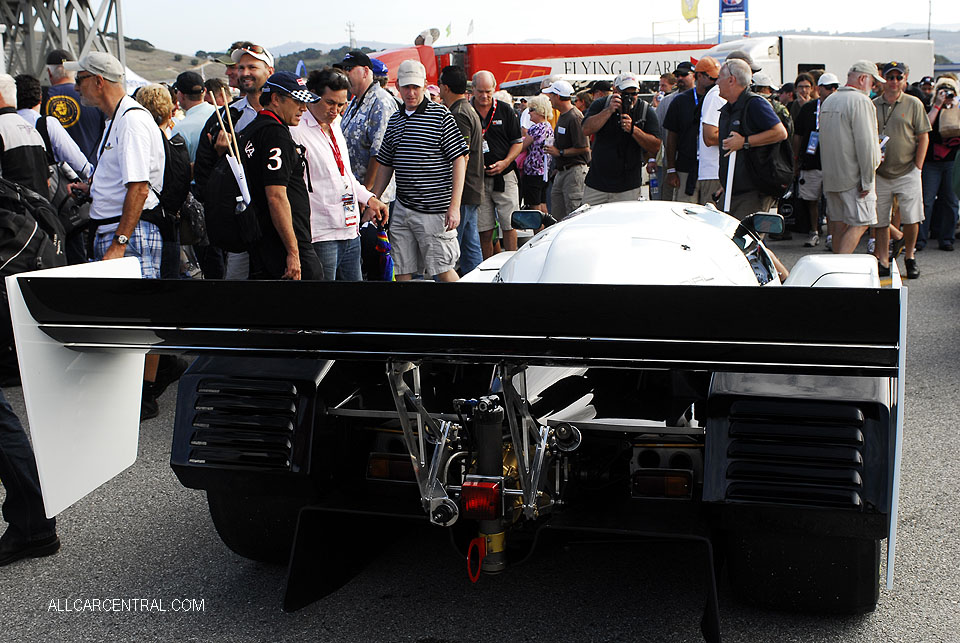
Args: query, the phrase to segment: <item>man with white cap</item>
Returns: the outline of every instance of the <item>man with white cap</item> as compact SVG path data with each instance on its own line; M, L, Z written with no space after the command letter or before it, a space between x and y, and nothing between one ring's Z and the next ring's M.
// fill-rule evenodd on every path
M512 213L519 207L520 197L515 160L522 150L522 135L520 123L512 104L494 98L497 82L492 72L481 70L473 75L473 106L481 119L485 174L483 194L478 215L478 226L483 257L488 259L493 253L493 232L498 222L503 250L517 250L517 235L511 224Z
M810 223L810 232L804 247L816 247L819 243L819 206L823 190L823 175L820 151L820 116L823 102L839 88L839 81L836 75L828 72L821 75L818 82L819 94L818 100L805 103L798 112L793 139L795 165L799 170L799 186L798 195L801 200L805 201ZM832 245L832 236L835 226L832 221L828 221L828 232L827 245Z
M638 97L639 83L635 75L630 73L622 73L614 79L614 93L605 99L595 100L591 105L582 124L583 133L587 136L596 135L593 150L593 161L585 179L583 202L593 205L610 202L635 200L639 198L642 181L642 170L648 158L656 156L661 144L660 124L655 111L644 101Z
M876 170L881 160L877 123L876 110L869 96L874 81L885 82L875 64L867 60L858 60L849 69L845 86L841 87L821 104L819 138L824 191L830 216L838 222L833 242L833 253L853 254L866 228L877 223L875 182Z
M283 71L272 74L262 87L259 102L264 108L244 132L239 145L249 184L252 202L258 217L262 237L250 250L250 279L323 280L323 269L312 244L309 196L305 182L303 148L296 144L289 129L298 125L308 103L318 102L321 98L307 89L304 80L291 72Z
M455 281L459 278L455 269L460 252L456 229L460 220L460 204L466 170L466 157L470 151L453 116L447 108L425 98L426 70L420 61L404 60L398 68L397 82L404 106L390 117L377 158L380 166L372 193L380 195L396 173L396 199L391 217L391 241L398 282L408 280L416 273L441 281Z
M557 80L544 90L551 102L552 107L560 114L555 127L554 145L545 145L544 150L556 159L558 170L552 189L552 205L553 215L558 219L562 219L582 205L585 178L590 160L590 148L589 141L582 131L583 114L572 104L573 88L567 81Z

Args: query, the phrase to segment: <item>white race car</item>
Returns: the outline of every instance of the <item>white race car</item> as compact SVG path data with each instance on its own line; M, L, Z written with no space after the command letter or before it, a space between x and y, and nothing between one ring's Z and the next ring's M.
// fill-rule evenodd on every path
M896 274L881 287L874 259L862 256L807 256L783 280L759 233L780 230L780 216L760 213L741 222L711 208L664 202L632 202L585 208L538 233L517 252L495 255L457 284L180 281L141 281L135 258L22 274L7 279L25 393L47 513L53 516L134 462L144 352L199 354L180 382L171 463L183 485L207 491L213 523L229 548L254 560L290 561L286 608L294 609L340 586L370 554L369 541L390 531L368 529L368 521L419 518L451 531L474 581L528 554L542 530L599 532L701 541L709 553L709 598L702 631L708 640L720 639L713 552L721 549L733 587L750 600L787 608L854 612L874 609L878 599L880 542L888 538L887 584L892 582L902 424L906 294ZM516 213L517 226L540 227L539 214Z

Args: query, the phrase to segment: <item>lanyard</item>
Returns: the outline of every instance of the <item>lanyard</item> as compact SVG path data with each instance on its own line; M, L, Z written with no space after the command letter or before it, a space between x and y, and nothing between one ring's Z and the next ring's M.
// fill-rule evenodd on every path
M693 90L693 98L695 103L695 107L699 105L699 98L695 87Z
M819 98L817 102L816 113L816 131L819 131L819 120L821 105L821 101Z
M363 93L363 94L356 98L355 103L347 115L351 118L357 114L364 99L367 94L374 86L375 82L371 82L371 83Z
M283 123L276 114L269 110L261 110L258 114L265 115L263 114L268 115L278 122L281 126Z
M482 133L482 137L485 138L487 132L493 122L496 113L498 100L494 99L493 104L488 120L486 127L483 128Z
M886 101L882 101L884 108L884 114L885 114L881 130L881 134L885 133L886 126L889 120L892 116L895 111L897 106L899 102L899 97L898 100L892 104L894 105L889 106L889 111L886 110L887 105Z
M102 141L97 157L98 161L102 155L106 145L113 126L116 120L119 107L123 100L123 97L118 102L114 110L110 121L110 125L107 129Z
M336 163L342 177L345 176L345 165L342 159L342 156L331 127L331 130L329 134L325 133L329 139ZM322 124L321 126L321 131L323 131Z

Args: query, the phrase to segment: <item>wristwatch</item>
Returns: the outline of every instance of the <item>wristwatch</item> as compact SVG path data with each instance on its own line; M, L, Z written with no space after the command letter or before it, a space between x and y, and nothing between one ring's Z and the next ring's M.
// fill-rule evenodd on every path
M748 138L749 137L744 137L744 140L742 149L746 150L750 149L750 144Z
M129 238L125 235L121 234L117 234L114 238L117 244L121 245L125 245L129 242Z
M564 156L564 149L560 149L559 152L559 156L562 157Z

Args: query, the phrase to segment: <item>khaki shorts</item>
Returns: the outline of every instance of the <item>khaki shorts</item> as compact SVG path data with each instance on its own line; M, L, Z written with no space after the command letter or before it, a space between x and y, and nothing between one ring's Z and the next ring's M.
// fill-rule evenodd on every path
M799 184L798 196L801 200L808 201L818 201L823 193L822 185L823 181L822 170L801 170Z
M640 188L615 193L598 191L586 185L584 189L582 203L593 206L608 203L639 200L640 194Z
M922 222L924 218L921 171L915 167L904 176L893 179L888 179L878 175L876 179L877 211L877 223L875 227L885 227L890 224L894 196L898 197L901 219L901 224L914 224Z
M421 274L429 278L453 269L459 259L460 251L456 230L445 231L445 214L426 214L407 208L398 199L394 206L389 233L396 274Z
M511 218L514 211L519 209L519 188L516 173L510 172L502 176L505 184L503 192L494 192L494 177L484 176L484 190L478 213L478 232L492 231L499 220L500 231L512 230Z
M826 192L827 206L830 220L842 222L850 226L873 226L877 224L876 192L872 190L863 199L859 195L860 189L855 187L842 192Z

